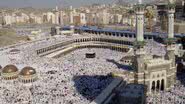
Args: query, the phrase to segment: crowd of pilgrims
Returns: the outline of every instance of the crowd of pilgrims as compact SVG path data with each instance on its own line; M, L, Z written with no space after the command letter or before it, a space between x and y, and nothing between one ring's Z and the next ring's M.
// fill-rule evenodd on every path
M116 64L106 60L113 60L121 64L119 60L120 60L125 53L114 51L107 49L95 49L97 48L89 49L82 49L74 51L66 55L59 58L53 59L45 57L38 57L34 49L42 48L46 45L50 45L60 41L62 41L58 38L53 38L46 41L41 41L36 43L32 43L15 47L21 50L19 54L8 54L9 49L4 51L6 52L1 55L6 55L10 59L8 64L12 64L16 65L20 69L26 66L30 66L36 69L39 76L39 79L35 82L28 85L21 83L16 80L12 81L7 81L0 79L0 94L4 96L0 96L0 102L3 104L87 104L94 100L96 96L98 96L104 88L110 84L113 78L107 74L116 71L125 71L120 69ZM147 97L147 104L153 104L156 100L157 103L162 102L168 102L170 103L178 100L172 100L175 98L183 100L178 96L183 96L184 86L179 81L170 92L160 92L160 96L156 96L152 95ZM165 51L163 46L153 41L149 41L146 46L147 53L154 55L164 55ZM96 57L92 59L85 58L85 54L89 52L96 52ZM61 39L64 40L65 38Z
M29 46L29 51L21 52L17 55L10 55L9 58L15 58L10 62L15 65L19 68L26 65L34 67L39 75L39 79L33 83L29 86L25 86L25 85L17 81L12 82L1 80L0 87L0 93L7 96L0 96L0 100L2 100L3 104L25 104L82 104L87 104L94 100L96 96L100 94L102 90L106 88L106 86L110 84L113 79L112 77L108 75L110 72L119 71L118 67L113 63L106 61L113 59L118 62L124 53L110 50L108 49L85 49L77 50L66 55L56 59L52 59L44 57L40 58L35 55L37 54L28 54L32 51ZM96 58L90 59L85 58L85 53L89 52L96 52Z
M147 104L185 104L185 92L184 94L185 90L185 74L181 74L177 76L177 80L175 85L168 91L162 91L156 92L152 94L148 95L147 100L146 98Z

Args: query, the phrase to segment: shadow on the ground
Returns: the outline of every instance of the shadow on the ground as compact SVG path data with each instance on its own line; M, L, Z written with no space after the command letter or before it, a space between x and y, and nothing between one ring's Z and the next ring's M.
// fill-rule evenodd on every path
M133 70L131 66L127 65L124 65L119 63L112 59L107 59L106 61L114 64L120 69L129 71Z
M185 68L183 64L182 63L178 63L177 66L177 73L176 77L177 75L177 80L179 80L184 86L185 84Z
M175 59L177 67L175 68L177 68L177 72L176 77L178 81L180 81L185 87L185 68L183 58L181 57L176 56Z
M81 76L75 76L74 75L73 80L75 84L74 85L79 94L86 98L87 100L91 101L95 99L112 81L113 79L113 77L112 77L108 75L108 76L99 75L91 76L87 75L83 75Z

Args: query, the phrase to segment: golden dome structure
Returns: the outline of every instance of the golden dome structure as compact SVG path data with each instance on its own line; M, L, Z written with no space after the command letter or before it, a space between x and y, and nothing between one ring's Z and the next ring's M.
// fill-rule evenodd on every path
M6 80L12 80L17 78L18 76L18 70L16 66L14 65L6 65L2 70L2 78Z
M19 75L20 81L24 83L29 83L33 82L37 80L37 74L35 69L31 67L24 67L21 71Z

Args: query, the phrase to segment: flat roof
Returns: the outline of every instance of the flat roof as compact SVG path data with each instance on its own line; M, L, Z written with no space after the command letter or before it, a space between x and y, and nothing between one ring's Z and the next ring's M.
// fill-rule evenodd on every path
M90 31L105 32L120 33L124 33L135 34L135 31L125 30L114 30L110 28L99 28L96 26L78 26L73 28L78 29L85 31ZM167 35L167 33L155 32L145 32L144 35L158 36L159 35ZM175 36L178 37L185 37L185 34L181 34L175 33ZM65 27L61 27L66 29L69 28L70 30L70 26L63 26Z
M129 84L125 86L125 89L124 87L120 94L121 96L130 97L138 97L143 96L145 88L145 86L141 84Z

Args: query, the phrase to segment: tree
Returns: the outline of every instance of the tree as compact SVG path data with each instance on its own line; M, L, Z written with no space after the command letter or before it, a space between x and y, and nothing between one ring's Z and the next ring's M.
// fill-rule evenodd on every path
M152 19L154 18L154 14L152 10L150 9L146 9L145 16L148 20L147 24L148 22L147 27L149 30L150 31L152 31Z
M131 20L131 29L135 28L134 27L133 24L133 20L131 16L135 13L133 9L129 9L127 12L127 15L130 16Z

